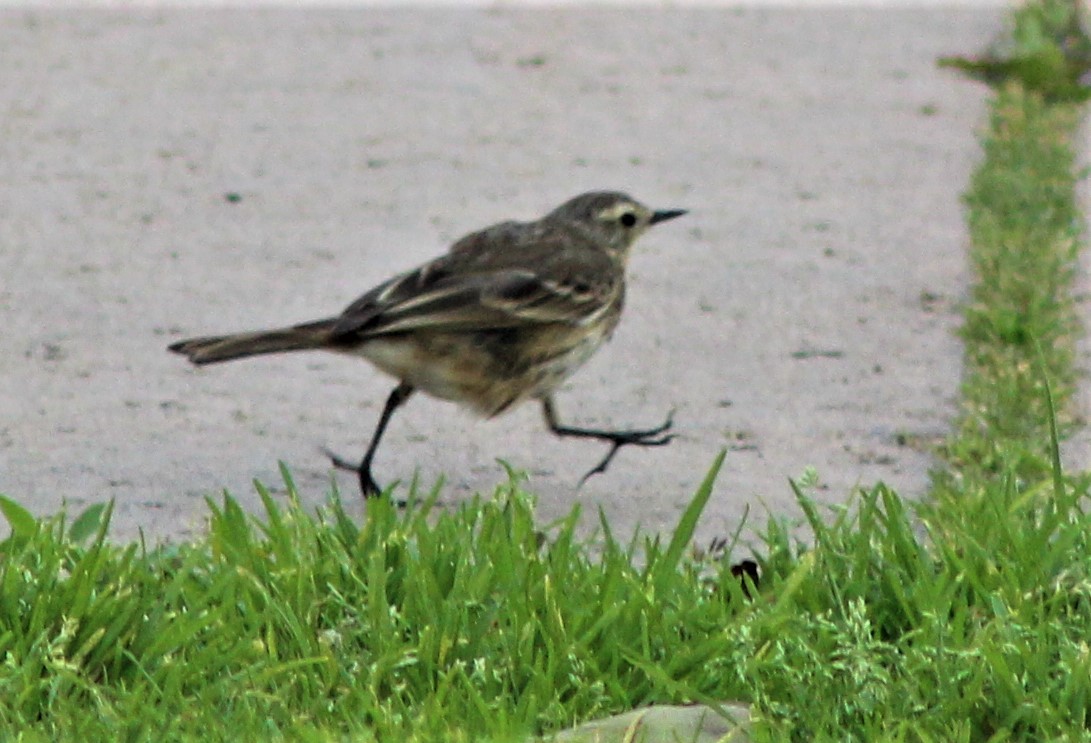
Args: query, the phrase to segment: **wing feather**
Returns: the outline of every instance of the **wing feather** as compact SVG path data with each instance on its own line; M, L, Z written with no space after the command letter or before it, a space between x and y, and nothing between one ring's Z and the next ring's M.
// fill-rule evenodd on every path
M450 253L418 268L395 277L359 298L343 312L333 330L333 336L362 338L420 330L477 332L553 323L579 326L593 323L618 300L622 291L622 268L602 250L569 250L576 235L544 232L536 225L533 233L521 235L518 224L507 223L497 232L483 231L462 239Z

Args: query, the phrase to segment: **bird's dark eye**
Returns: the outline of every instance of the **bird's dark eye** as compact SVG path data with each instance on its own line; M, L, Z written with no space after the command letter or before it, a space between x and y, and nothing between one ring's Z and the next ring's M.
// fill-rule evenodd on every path
M620 216L619 220L622 225L626 227L631 227L635 225L637 221L636 215L631 212L626 212Z

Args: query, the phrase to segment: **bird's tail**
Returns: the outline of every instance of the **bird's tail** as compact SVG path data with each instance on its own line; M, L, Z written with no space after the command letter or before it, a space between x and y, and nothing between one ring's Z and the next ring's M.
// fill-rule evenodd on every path
M331 338L336 319L331 318L301 325L268 331L249 332L220 336L210 336L187 339L170 345L168 350L184 355L194 364L201 365L232 360L256 355L327 348L332 346Z

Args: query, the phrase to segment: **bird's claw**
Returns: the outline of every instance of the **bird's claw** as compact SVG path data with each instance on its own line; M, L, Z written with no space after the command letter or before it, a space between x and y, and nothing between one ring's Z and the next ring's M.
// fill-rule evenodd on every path
M604 439L611 441L611 448L603 459L583 476L579 482L580 487L593 475L604 473L621 447L626 445L647 446L662 446L667 444L675 438L676 434L668 432L673 425L674 410L672 409L663 424L651 429L615 432Z
M327 448L323 447L320 451L330 460L332 465L337 469L348 471L359 472L359 465L351 462L338 455Z
M332 465L337 469L356 473L359 479L361 491L365 499L379 496L383 491L373 478L370 472L370 468L364 468L362 464L350 462L323 446L322 451L324 455L328 457ZM407 503L403 500L394 502L400 507L404 507Z

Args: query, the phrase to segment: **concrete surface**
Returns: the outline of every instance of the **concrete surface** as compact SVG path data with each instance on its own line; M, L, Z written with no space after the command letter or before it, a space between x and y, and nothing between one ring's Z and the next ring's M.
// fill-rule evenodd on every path
M1091 396L1091 385L1087 382L1091 374L1091 318L1088 313L1088 303L1091 298L1091 256L1085 248L1079 255L1073 293L1079 303L1077 311L1084 330L1076 345L1076 363L1078 371L1078 384L1073 405L1080 424L1067 440L1062 442L1061 451L1062 465L1072 472L1087 470L1091 465ZM1087 173L1091 173L1091 120L1085 116L1077 139L1083 146L1078 152L1078 168ZM1085 217L1091 213L1091 181L1086 176L1077 185L1077 197L1080 208Z
M0 9L0 309L0 491L43 513L114 497L116 537L178 538L200 528L205 496L226 489L256 508L251 479L278 484L277 460L288 462L307 500L324 501L332 473L319 446L358 456L392 383L362 362L317 354L261 359L196 370L164 348L179 337L303 321L335 312L388 275L432 257L463 232L506 218L533 218L582 190L618 187L656 207L687 207L691 214L646 236L633 259L627 316L615 338L558 396L564 418L581 425L651 425L674 407L681 437L665 450L623 450L609 472L576 489L580 475L604 453L600 444L553 440L533 406L485 423L447 404L417 397L395 418L375 466L380 480L448 477L443 501L453 505L503 478L497 457L528 470L545 518L565 513L575 501L604 508L619 533L672 526L719 449L730 449L701 537L733 532L743 511L795 513L787 480L813 465L821 477L820 497L840 503L854 485L884 480L908 495L922 491L930 462L914 442L944 435L957 389L961 349L952 332L967 279L959 195L978 156L975 130L984 122L984 89L934 66L937 55L979 50L1002 25L1003 7L661 8L496 8ZM355 506L353 477L339 472L336 479Z

